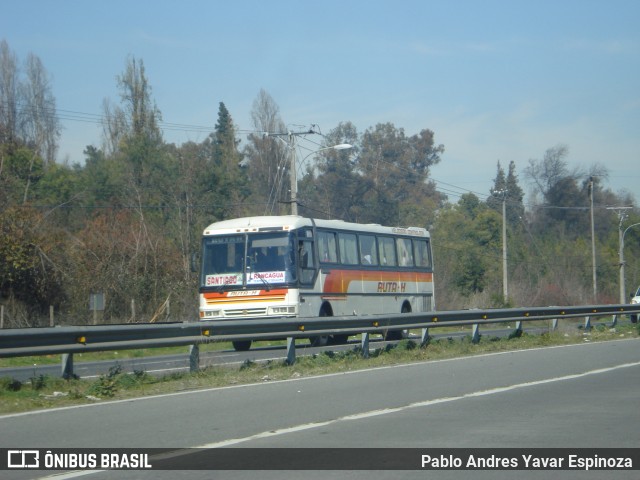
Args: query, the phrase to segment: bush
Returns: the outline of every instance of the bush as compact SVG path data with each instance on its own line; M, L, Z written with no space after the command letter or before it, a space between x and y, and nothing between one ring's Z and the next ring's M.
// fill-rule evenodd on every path
M37 391L41 390L46 387L47 387L48 381L49 380L47 375L40 375L38 376L30 377L30 380L32 389Z
M0 392L5 391L16 392L20 390L22 386L21 382L15 379L8 377L0 377Z
M122 371L121 365L117 364L110 368L108 374L102 375L92 384L88 390L88 393L100 397L113 397L118 389L118 377Z

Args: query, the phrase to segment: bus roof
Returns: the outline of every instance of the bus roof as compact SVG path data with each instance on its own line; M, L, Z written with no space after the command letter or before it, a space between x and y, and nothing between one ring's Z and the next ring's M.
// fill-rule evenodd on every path
M204 236L239 233L282 230L287 231L305 227L315 226L321 228L369 233L429 237L429 233L426 229L419 227L391 227L374 224L361 224L335 220L313 219L305 217L290 215L284 216L262 216L248 217L226 220L214 223L205 228Z

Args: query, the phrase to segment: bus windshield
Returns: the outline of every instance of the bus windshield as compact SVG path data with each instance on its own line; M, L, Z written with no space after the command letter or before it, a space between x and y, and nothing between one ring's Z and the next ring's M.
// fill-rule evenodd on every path
M215 290L237 289L249 286L262 288L291 283L296 280L294 236L288 233L251 233L247 234L216 236L205 237L203 241L203 252L201 282L201 287L211 287Z

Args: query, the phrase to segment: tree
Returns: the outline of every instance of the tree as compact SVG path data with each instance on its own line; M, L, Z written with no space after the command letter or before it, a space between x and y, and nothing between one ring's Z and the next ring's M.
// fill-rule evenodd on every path
M491 190L491 195L488 197L486 202L489 207L497 211L501 212L503 199L505 201L508 192L507 187L506 175L499 161L497 162L497 173L494 180L494 184Z
M208 171L208 166L211 160L202 143L188 142L175 149L172 155L177 161L178 167L178 172L172 192L175 215L174 219L168 227L168 234L179 247L182 257L182 279L188 285L192 285L191 264L192 254L197 252L203 227L214 221L215 200L207 182L207 177L204 173Z
M0 192L0 197L5 201L7 206L11 205L24 204L26 200L26 196L32 184L36 184L44 174L44 163L39 155L31 149L25 146L0 145L0 153L3 159L3 167L0 182L1 187Z
M348 221L358 221L364 209L364 196L371 187L370 183L357 172L355 162L351 161L352 157L357 158L359 149L358 145L359 137L356 127L350 122L341 122L337 127L324 137L323 145L316 156L316 162L309 166L300 184L300 190L297 195L302 204L301 211L303 215L313 216L323 218L338 218ZM346 143L354 147L347 150L336 150L327 147Z
M582 176L583 180L585 174L576 169L570 171L565 158L568 154L568 147L563 144L546 150L543 160L529 160L529 166L524 171L530 183L534 186L534 195L540 194L544 203L534 211L532 226L537 230L554 235L568 235L568 238L574 238L585 235L588 230L588 184L583 182L580 186L579 181Z
M523 201L524 195L523 191L519 185L517 176L515 172L515 162L511 161L509 165L509 171L506 175L499 161L497 167L497 173L491 193L486 202L489 207L502 214L502 204L503 198L506 203L506 209L507 223L513 226L519 225L524 215L524 208Z
M80 299L86 299L91 292L105 292L106 304L105 316L129 320L130 314L129 306L132 299L136 301L136 309L139 314L153 312L162 304L171 292L178 290L183 281L180 253L171 239L167 237L165 228L157 222L150 221L137 209L102 209L87 222L85 228L76 234L76 243L80 246L74 256L75 261L73 275L77 279L71 292L76 300L76 309L82 304Z
M524 196L524 192L520 186L518 180L516 173L516 166L514 161L511 161L509 165L509 169L506 180L507 200L508 198L507 211L507 218L511 224L519 224L521 219L524 217L524 206L523 202Z
M19 87L20 83L19 78L18 61L16 55L11 51L7 42L3 39L0 43L0 144L14 144L18 139L18 119ZM0 157L0 175L2 172L2 157Z
M26 63L26 82L22 84L22 98L25 104L24 137L28 144L32 144L37 152L45 162L45 166L54 164L57 150L57 140L60 135L60 127L56 112L56 102L51 90L51 80L40 59L33 54L29 54Z
M12 207L0 212L0 298L10 299L11 314L12 318L23 317L18 323L22 326L35 326L38 315L47 311L50 305L59 306L65 301L64 282L65 264L69 256L68 245L65 241L65 235L61 229L46 225L45 215L32 209ZM16 306L16 300L20 302L24 309L21 313Z
M407 137L402 129L397 129L392 123L380 124L359 136L354 125L344 121L324 139L327 146L343 143L349 143L355 146L352 150L338 151L327 149L319 153L316 168L308 171L302 183L307 202L328 215L356 222L396 225L428 226L434 219L435 212L442 204L445 197L436 191L435 184L427 179L430 167L440 161L440 155L444 150L443 145L435 146L433 132L423 129L419 134ZM312 204L308 199L316 199Z
M439 289L437 294L444 303L452 307L462 304L475 307L488 306L488 299L483 299L479 296L490 294L499 290L501 271L499 267L501 246L501 216L482 202L472 192L462 195L457 204L445 206L439 213L436 224L432 230L434 253L439 270L439 281L435 283Z
M105 138L105 144L111 148L113 156L125 162L130 170L128 176L132 179L134 188L144 188L144 183L148 184L149 168L150 164L156 161L162 163L162 151L163 143L162 136L158 123L162 118L160 111L151 98L151 87L145 74L144 64L142 60L137 60L133 57L128 57L124 73L117 77L118 88L120 92L121 106L111 106L108 102L104 103L104 115L103 134Z
M124 74L117 77L121 100L125 114L128 130L126 137L144 138L154 142L159 142L163 139L157 123L163 119L161 113L151 98L151 88L145 74L144 61L129 57Z
M38 175L38 164L42 159L45 168L54 163L57 149L57 140L60 134L60 129L56 114L55 99L51 92L50 78L39 58L33 54L28 55L25 65L25 78L21 80L17 57L10 50L7 42L3 40L0 45L0 182L9 156L13 156L14 163L17 158L24 158L25 164L22 177L24 181L21 202L27 203L32 183ZM14 150L27 146L32 153L26 158L22 155L14 156Z
M85 158L84 166L79 172L83 202L86 206L101 207L113 205L119 203L119 197L121 190L119 183L124 175L117 171L122 165L108 159L104 151L98 149L93 146L87 146L84 152Z
M205 180L204 190L211 192L216 217L220 219L230 216L239 216L243 213L242 203L248 195L245 169L242 168L243 155L238 151L239 141L236 137L235 128L231 116L223 102L220 102L217 122L214 131L205 142L204 147L209 159L207 163L206 172L203 176Z
M539 193L544 198L549 190L561 179L569 175L568 166L565 159L568 154L568 147L565 145L557 145L557 146L547 149L542 160L529 159L529 165L525 170L525 174L528 179L534 188L534 196Z
M581 188L573 178L565 177L560 179L549 188L545 197L548 206L545 210L546 221L553 225L562 225L564 232L569 234L573 239L577 236L584 237L589 230L588 202L588 193L585 188Z
M44 160L46 165L54 164L57 147L57 139L60 135L55 106L55 99L51 93L48 76L39 58L30 53L27 60L27 82L22 85L23 97L27 113L24 123L24 137L27 143L33 146L33 153L29 166L29 171L22 202L26 204L31 183L31 173L38 156Z
M390 122L366 130L362 137L360 155L357 160L357 166L361 175L371 183L372 187L365 200L367 211L363 213L362 221L386 224L417 225L428 225L433 218L433 214L444 198L437 192L433 183L428 181L429 169L440 161L440 156L444 151L444 145L435 145L433 132L425 129L410 137L406 136L402 128L398 129Z
M286 210L281 208L280 202L285 196L288 176L290 155L286 143L274 136L269 136L270 133L280 134L285 132L285 126L280 116L279 108L273 99L265 90L261 90L253 103L251 115L254 129L258 132L248 134L248 143L245 147L244 152L249 183L251 187L251 201L254 213L259 214L278 214Z
M103 118L102 127L103 131L102 148L106 155L115 155L120 149L121 142L128 131L127 122L124 110L115 105L108 99L103 99Z

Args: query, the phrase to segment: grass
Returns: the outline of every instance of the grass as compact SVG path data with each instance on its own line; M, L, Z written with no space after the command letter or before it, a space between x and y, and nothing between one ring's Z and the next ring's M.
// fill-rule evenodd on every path
M30 382L22 383L11 378L0 378L0 414L3 414L145 396L181 391L272 381L350 371L382 366L460 357L487 353L629 338L639 338L640 326L622 324L613 329L603 325L596 326L589 332L584 332L571 327L539 335L522 334L503 338L482 336L479 343L473 343L470 336L457 339L450 337L431 339L424 348L412 340L406 340L370 351L369 358L363 358L360 346L347 351L328 351L311 356L299 357L295 365L289 366L282 361L271 361L260 363L248 361L239 367L207 366L197 373L176 373L160 377L153 376L141 371L126 374L117 364L106 374L94 380L72 379L67 380L42 375L31 378ZM184 354L184 349L172 349L150 349L154 356L161 350ZM221 349L225 344L219 344L213 349Z

